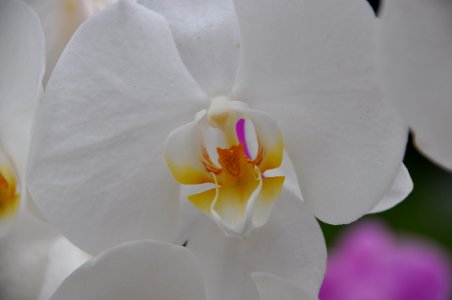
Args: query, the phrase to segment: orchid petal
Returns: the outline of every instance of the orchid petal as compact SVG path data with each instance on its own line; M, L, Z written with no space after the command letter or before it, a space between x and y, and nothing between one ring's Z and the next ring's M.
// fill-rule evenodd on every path
M194 258L189 251L182 247L146 241L132 242L107 250L91 261L82 266L66 279L51 299L56 300L73 300L77 299L92 300L121 300L128 299L132 300L151 299L194 300L200 300L205 299L203 283Z
M377 213L385 211L395 206L401 202L410 194L413 189L413 183L409 173L406 167L402 164L399 170L399 172L391 188L372 210L371 213Z
M37 299L45 278L44 276L48 259L48 252L53 242L59 235L48 225L38 221L28 214L26 210L22 210L19 215L9 235L0 240L0 299ZM58 258L65 257L62 252Z
M143 5L159 13L167 19L171 27L178 49L185 64L193 76L210 96L229 94L235 78L239 57L240 39L237 18L232 1L202 0L186 0L182 1L174 0L161 1L155 0L139 0Z
M54 293L61 284L65 278L87 261L90 257L72 244L64 237L58 237L49 247L46 261L47 265L44 272L40 274L44 279L39 295L38 300L49 300Z
M0 81L0 150L9 157L20 176L24 175L30 135L31 122L34 110L42 93L41 81L44 71L45 63L44 36L37 16L29 6L20 1L5 0L0 2Z
M284 150L283 158L281 166L277 169L269 170L266 172L266 176L285 176L284 184L284 188L289 190L296 195L299 200L303 201L303 197L299 185L297 176L293 165L289 157Z
M201 153L203 150L206 151L204 147L203 134L202 129L207 126L202 124L205 119L205 110L196 115L195 120L172 131L167 138L165 148L165 158L169 168L177 181L182 184L200 184L213 182L212 177L206 169L204 165Z
M373 35L376 19L369 5L363 0L338 1L334 0L270 1L247 1L235 0L241 32L241 57L237 82L233 95L234 99L246 102L254 108L269 113L278 124L284 135L285 147L295 167L305 201L317 217L326 222L335 224L351 222L368 212L391 186L397 173L404 151L408 131L396 117L394 112L383 102L377 85L373 62Z
M251 276L255 272L265 272L270 273L313 294L317 294L323 277L326 257L326 249L321 231L314 217L309 214L308 210L303 203L287 190L283 190L280 197L266 225L251 232L247 239L228 238L216 226L212 226L207 218L195 220L190 226L191 230L185 234L186 247L197 257L203 273L206 286L208 299L247 300L259 300L258 292Z
M88 1L82 0L26 0L35 10L39 17L45 34L46 44L46 72L44 76L44 84L46 84L51 73L61 53L77 28L89 15L89 10Z
M387 92L387 97L395 107L414 132L416 144L423 153L444 168L452 170L452 140L450 112L452 108L451 96L452 92L452 40L451 29L452 5L450 1L437 0L427 1L393 0L384 2L382 13L379 53L382 69L382 79Z
M91 18L79 28L61 57L47 86L45 98L37 114L28 178L30 194L49 221L53 223L77 246L92 254L126 241L144 239L171 240L177 227L179 196L179 191L164 161L164 142L170 131L189 121L204 104L205 95L183 65L173 41L168 25L161 17L132 1L119 1Z
M256 284L260 296L260 300L276 300L274 299L283 300L318 300L318 297L313 296L299 287L289 283L271 274L267 273L253 273L252 278Z

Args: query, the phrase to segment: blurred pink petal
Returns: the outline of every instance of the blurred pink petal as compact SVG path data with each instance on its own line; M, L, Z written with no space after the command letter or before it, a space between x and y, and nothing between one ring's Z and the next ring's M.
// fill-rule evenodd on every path
M449 300L451 282L450 263L444 254L438 249L424 241L413 239L396 239L382 224L375 222L368 222L359 224L346 234L336 249L332 251L328 261L327 273L320 294L320 300Z

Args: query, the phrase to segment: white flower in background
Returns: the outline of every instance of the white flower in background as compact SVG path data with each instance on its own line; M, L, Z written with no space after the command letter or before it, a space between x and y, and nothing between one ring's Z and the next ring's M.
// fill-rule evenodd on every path
M452 29L451 25L452 9L452 2L441 0L388 0L383 2L381 29L379 40L380 60L382 67L381 73L388 99L394 104L400 114L414 132L415 141L419 149L427 156L441 166L452 171L452 120L450 116L452 108Z
M0 299L29 300L48 300L63 279L87 259L86 255L76 248L54 230L31 215L28 206L24 181L31 126L34 109L42 94L41 82L44 71L44 38L38 19L33 10L21 1L1 0L0 6L0 168Z
M35 9L40 19L45 34L46 44L46 72L44 76L44 84L46 84L51 73L60 55L75 31L82 22L115 0L24 0L28 3Z
M42 87L41 82L44 71L45 58L44 53L44 37L37 17L27 5L18 1L7 0L0 3L0 126L0 237L6 236L21 207L26 206L26 191L24 181L32 120L35 108L42 94Z
M187 250L180 246L160 244L153 242L132 242L107 250L83 266L66 279L50 300L75 300L82 299L87 300L160 299L183 300L200 300L209 299L205 295L202 277L195 258ZM254 273L253 279L261 296L260 300L294 299L313 300L317 297L279 280L268 274L262 273Z
M34 209L33 202L26 202L27 194L24 182L24 178L29 147L29 140L32 120L35 108L42 94L42 80L45 68L45 54L44 37L39 20L30 7L20 1L3 1L1 5L0 36L0 62L1 66L0 75L0 237L7 234L21 207L31 204L28 208ZM46 28L46 37L51 53L46 53L53 65L76 26L72 26L72 21L82 8L91 5L89 12L93 13L97 9L101 8L101 1L68 1L34 0L32 4L41 8L38 12L44 13L41 17ZM67 12L69 9L73 14L71 18L62 13ZM54 23L64 19L65 24ZM63 35L63 29L66 30L67 35ZM61 9L58 15L56 8ZM59 38L52 37L59 34Z
M16 224L8 236L0 240L0 299L29 300L48 300L64 279L88 259L88 256L69 242L48 225L38 220L24 210L21 212Z
M48 83L45 98L37 114L28 179L30 192L50 221L55 224L77 245L93 254L126 241L148 239L185 243L200 263L208 299L260 299L250 274L265 273L282 284L316 295L323 276L326 251L321 232L312 214L331 223L350 222L371 211L387 208L396 202L392 194L382 200L388 191L406 195L411 183L401 163L407 131L382 101L374 77L372 36L376 20L366 1L350 0L346 4L331 0L269 1L206 1L143 1L143 6L132 1L120 1L86 21L71 39ZM180 209L180 183L186 185L202 185L195 190L183 191L194 205ZM290 190L299 190L298 181L305 200ZM403 180L394 181L399 170ZM247 238L228 238L221 230L230 235Z

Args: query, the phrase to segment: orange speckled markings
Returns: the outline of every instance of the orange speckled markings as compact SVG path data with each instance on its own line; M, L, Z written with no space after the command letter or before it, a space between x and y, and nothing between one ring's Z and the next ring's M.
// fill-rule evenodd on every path
M245 154L243 144L238 144L227 149L217 148L219 155L218 160L222 168L216 168L215 170L209 169L208 164L205 163L206 168L215 178L216 183L220 186L218 198L215 209L220 212L235 202L236 214L244 215L247 202L254 190L257 188L261 174L256 168L261 160L261 156L258 154L257 158L253 160L249 159ZM212 189L202 193L189 196L189 200L199 209L204 212L209 214L209 209L216 193L216 189ZM284 180L284 175L275 177L263 178L264 190L276 190L272 195L271 200L276 197L282 187ZM210 158L203 157L204 161L210 161ZM206 150L202 154L207 155Z

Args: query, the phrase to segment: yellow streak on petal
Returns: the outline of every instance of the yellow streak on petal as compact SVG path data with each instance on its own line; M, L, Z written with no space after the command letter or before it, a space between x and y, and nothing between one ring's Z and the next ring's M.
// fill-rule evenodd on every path
M263 158L259 166L260 169L262 173L263 173L268 170L274 169L280 167L280 166L282 162L284 150L284 145L282 137L280 137L277 143L271 145L271 148L264 149Z
M177 164L170 160L166 159L167 164L171 172L176 180L177 181L182 184L188 184L186 185L196 184L213 183L212 178L208 174L208 173L203 170L198 170L192 166L188 165Z
M16 192L16 182L13 174L6 166L2 165L0 168L0 219L8 218L16 214L18 210L20 201L20 194Z
M188 200L198 209L202 212L207 215L210 215L210 208L216 194L216 189L214 188L197 194L195 194L188 196Z
M64 7L65 11L67 14L71 14L75 12L77 8L77 1L75 0L66 0L65 3Z
M89 14L87 4L85 0L63 0L61 2L62 6L60 6L61 17L59 31L58 41L55 49L49 49L54 51L55 58L59 57L60 52L63 50L75 31L84 20L88 18Z
M269 177L263 178L263 184L262 189L259 200L261 203L271 205L273 201L277 198L283 186L285 178L285 176L276 176L274 177Z
M253 193L259 185L259 179L255 169L255 164L244 155L243 144L224 149L218 148L219 160L222 170L219 174L213 176L215 179L213 183L217 185L217 188L211 189L205 192L189 196L188 199L200 210L207 215L211 214L210 210L212 209L227 223L234 223L244 218L248 201ZM213 203L216 196L216 201L213 205Z
M228 223L236 221L238 217L238 219L242 219L245 217L246 207L249 199L254 191L258 186L259 181L254 177L240 183L229 184L225 184L220 187L217 201L213 209Z
M262 187L261 192L258 199L257 199L253 208L253 216L254 226L259 227L263 226L267 222L269 218L275 202L278 198L278 196L283 186L285 178L284 176L278 176L276 177L269 177L263 178L262 183Z

